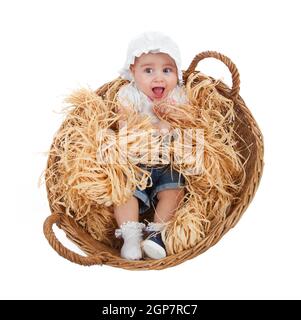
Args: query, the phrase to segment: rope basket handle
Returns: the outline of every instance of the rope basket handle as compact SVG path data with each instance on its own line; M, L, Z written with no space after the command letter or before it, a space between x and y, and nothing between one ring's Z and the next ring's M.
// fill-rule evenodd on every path
M238 70L234 63L226 56L218 52L214 51L207 51L197 54L184 74L184 79L187 80L188 76L195 71L196 66L197 66L200 61L206 58L214 58L223 62L228 68L232 76L232 82L231 97L234 101L237 98L240 90L240 79Z
M55 213L47 217L44 223L43 228L44 234L49 243L58 254L72 262L87 266L92 265L99 264L103 264L104 261L103 261L101 256L90 256L88 257L82 256L70 250L61 244L60 242L55 235L52 228L54 224L58 222L60 219L60 215Z

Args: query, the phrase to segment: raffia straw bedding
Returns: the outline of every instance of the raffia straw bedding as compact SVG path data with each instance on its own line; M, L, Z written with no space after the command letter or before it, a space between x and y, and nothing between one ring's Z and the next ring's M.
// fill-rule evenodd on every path
M120 80L107 90L106 95L101 97L94 92L86 89L81 89L73 93L66 101L71 105L66 110L66 120L56 135L51 151L57 156L55 164L47 168L46 177L57 180L51 186L51 203L55 206L64 206L66 214L72 217L96 239L110 246L118 248L121 244L114 236L114 231L117 226L113 216L113 205L119 205L127 201L137 187L143 189L147 186L149 173L141 169L134 160L139 154L141 163L147 162L147 151L141 159L142 150L147 150L144 133L152 129L148 117L127 109L127 132L119 132L117 124L121 117L115 112L117 105L116 94L125 81ZM229 208L244 182L245 176L244 164L246 159L243 159L237 145L237 141L243 141L234 130L235 111L233 102L218 93L216 86L218 82L198 73L189 75L186 84L189 104L178 107L178 112L168 114L164 119L170 122L175 131L181 133L186 128L203 129L204 145L203 161L179 162L173 161L185 143L180 139L170 147L170 157L172 166L184 175L186 181L185 196L174 216L167 224L163 232L164 241L169 255L177 253L194 246L207 236L210 230L225 219ZM117 159L124 159L121 148L115 141L127 135L127 147L129 151L125 163ZM157 136L152 141L151 148L161 147L162 137ZM191 135L193 144L192 154L197 155L195 136ZM200 166L197 174L191 175L186 173L197 166ZM98 156L101 149L101 162Z

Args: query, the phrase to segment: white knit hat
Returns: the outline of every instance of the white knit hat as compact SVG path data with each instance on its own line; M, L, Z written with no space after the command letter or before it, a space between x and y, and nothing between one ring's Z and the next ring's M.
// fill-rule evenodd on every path
M161 33L157 32L146 32L133 39L129 44L128 48L127 53L126 61L123 68L119 72L122 78L130 81L133 80L132 74L130 70L130 65L134 63L136 57L140 57L144 53L164 53L168 54L172 58L173 58L177 67L178 74L178 78L180 85L182 82L181 60L179 48L176 43L169 37Z

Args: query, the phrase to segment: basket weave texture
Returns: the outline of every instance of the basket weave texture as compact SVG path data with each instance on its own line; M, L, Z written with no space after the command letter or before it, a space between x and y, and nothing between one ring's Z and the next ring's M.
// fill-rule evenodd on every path
M207 51L196 55L187 70L183 72L184 83L191 74L197 73L195 69L200 60L211 57L215 58L223 62L229 69L232 75L232 90L222 82L217 83L217 89L219 93L233 101L236 115L235 122L235 130L249 147L245 154L246 162L245 166L246 178L234 203L230 206L227 216L223 222L212 228L205 238L192 248L188 249L176 254L171 255L159 260L150 260L130 261L121 258L119 251L104 244L96 240L88 233L73 219L65 214L63 205L61 208L52 203L53 196L51 193L51 186L56 183L58 177L46 177L46 185L49 203L52 214L44 221L44 233L49 243L58 253L58 254L71 261L83 265L104 264L125 269L136 270L162 269L180 264L186 260L193 258L204 252L219 241L228 230L235 226L253 198L258 187L263 170L263 138L260 130L254 118L243 100L239 95L240 83L239 74L237 68L229 58L217 52L211 51ZM71 251L62 244L57 238L52 228L54 223L65 232L68 238L72 240L88 256L83 256ZM96 91L98 95L103 96L106 92L115 82L116 80L102 86ZM47 165L48 168L54 165L59 160L55 153L50 152Z

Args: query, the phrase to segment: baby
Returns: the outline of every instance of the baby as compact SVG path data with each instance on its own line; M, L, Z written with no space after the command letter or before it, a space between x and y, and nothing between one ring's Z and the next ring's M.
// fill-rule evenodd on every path
M182 82L182 75L180 67L180 54L177 45L168 37L159 33L151 32L142 34L131 42L128 49L126 63L120 73L122 78L130 80L129 84L124 85L118 92L118 101L124 108L133 107L140 113L149 115L154 128L161 130L170 130L170 125L167 121L159 119L156 114L162 115L167 112L165 103L174 105L186 103L187 99L184 90L181 86ZM116 230L116 236L122 237L124 241L121 251L121 257L131 260L138 260L142 258L143 254L153 259L158 259L166 257L165 247L160 232L164 228L164 224L170 220L184 195L184 178L168 164L166 165L154 166L140 165L144 170L148 170L151 174L152 186L143 190L137 189L132 196L125 204L114 207L114 215L120 229ZM139 223L139 215L147 211L152 206L156 206L155 211L154 222L149 223L146 228L144 223ZM148 238L142 242L144 229L150 233ZM121 107L118 112L125 114Z

